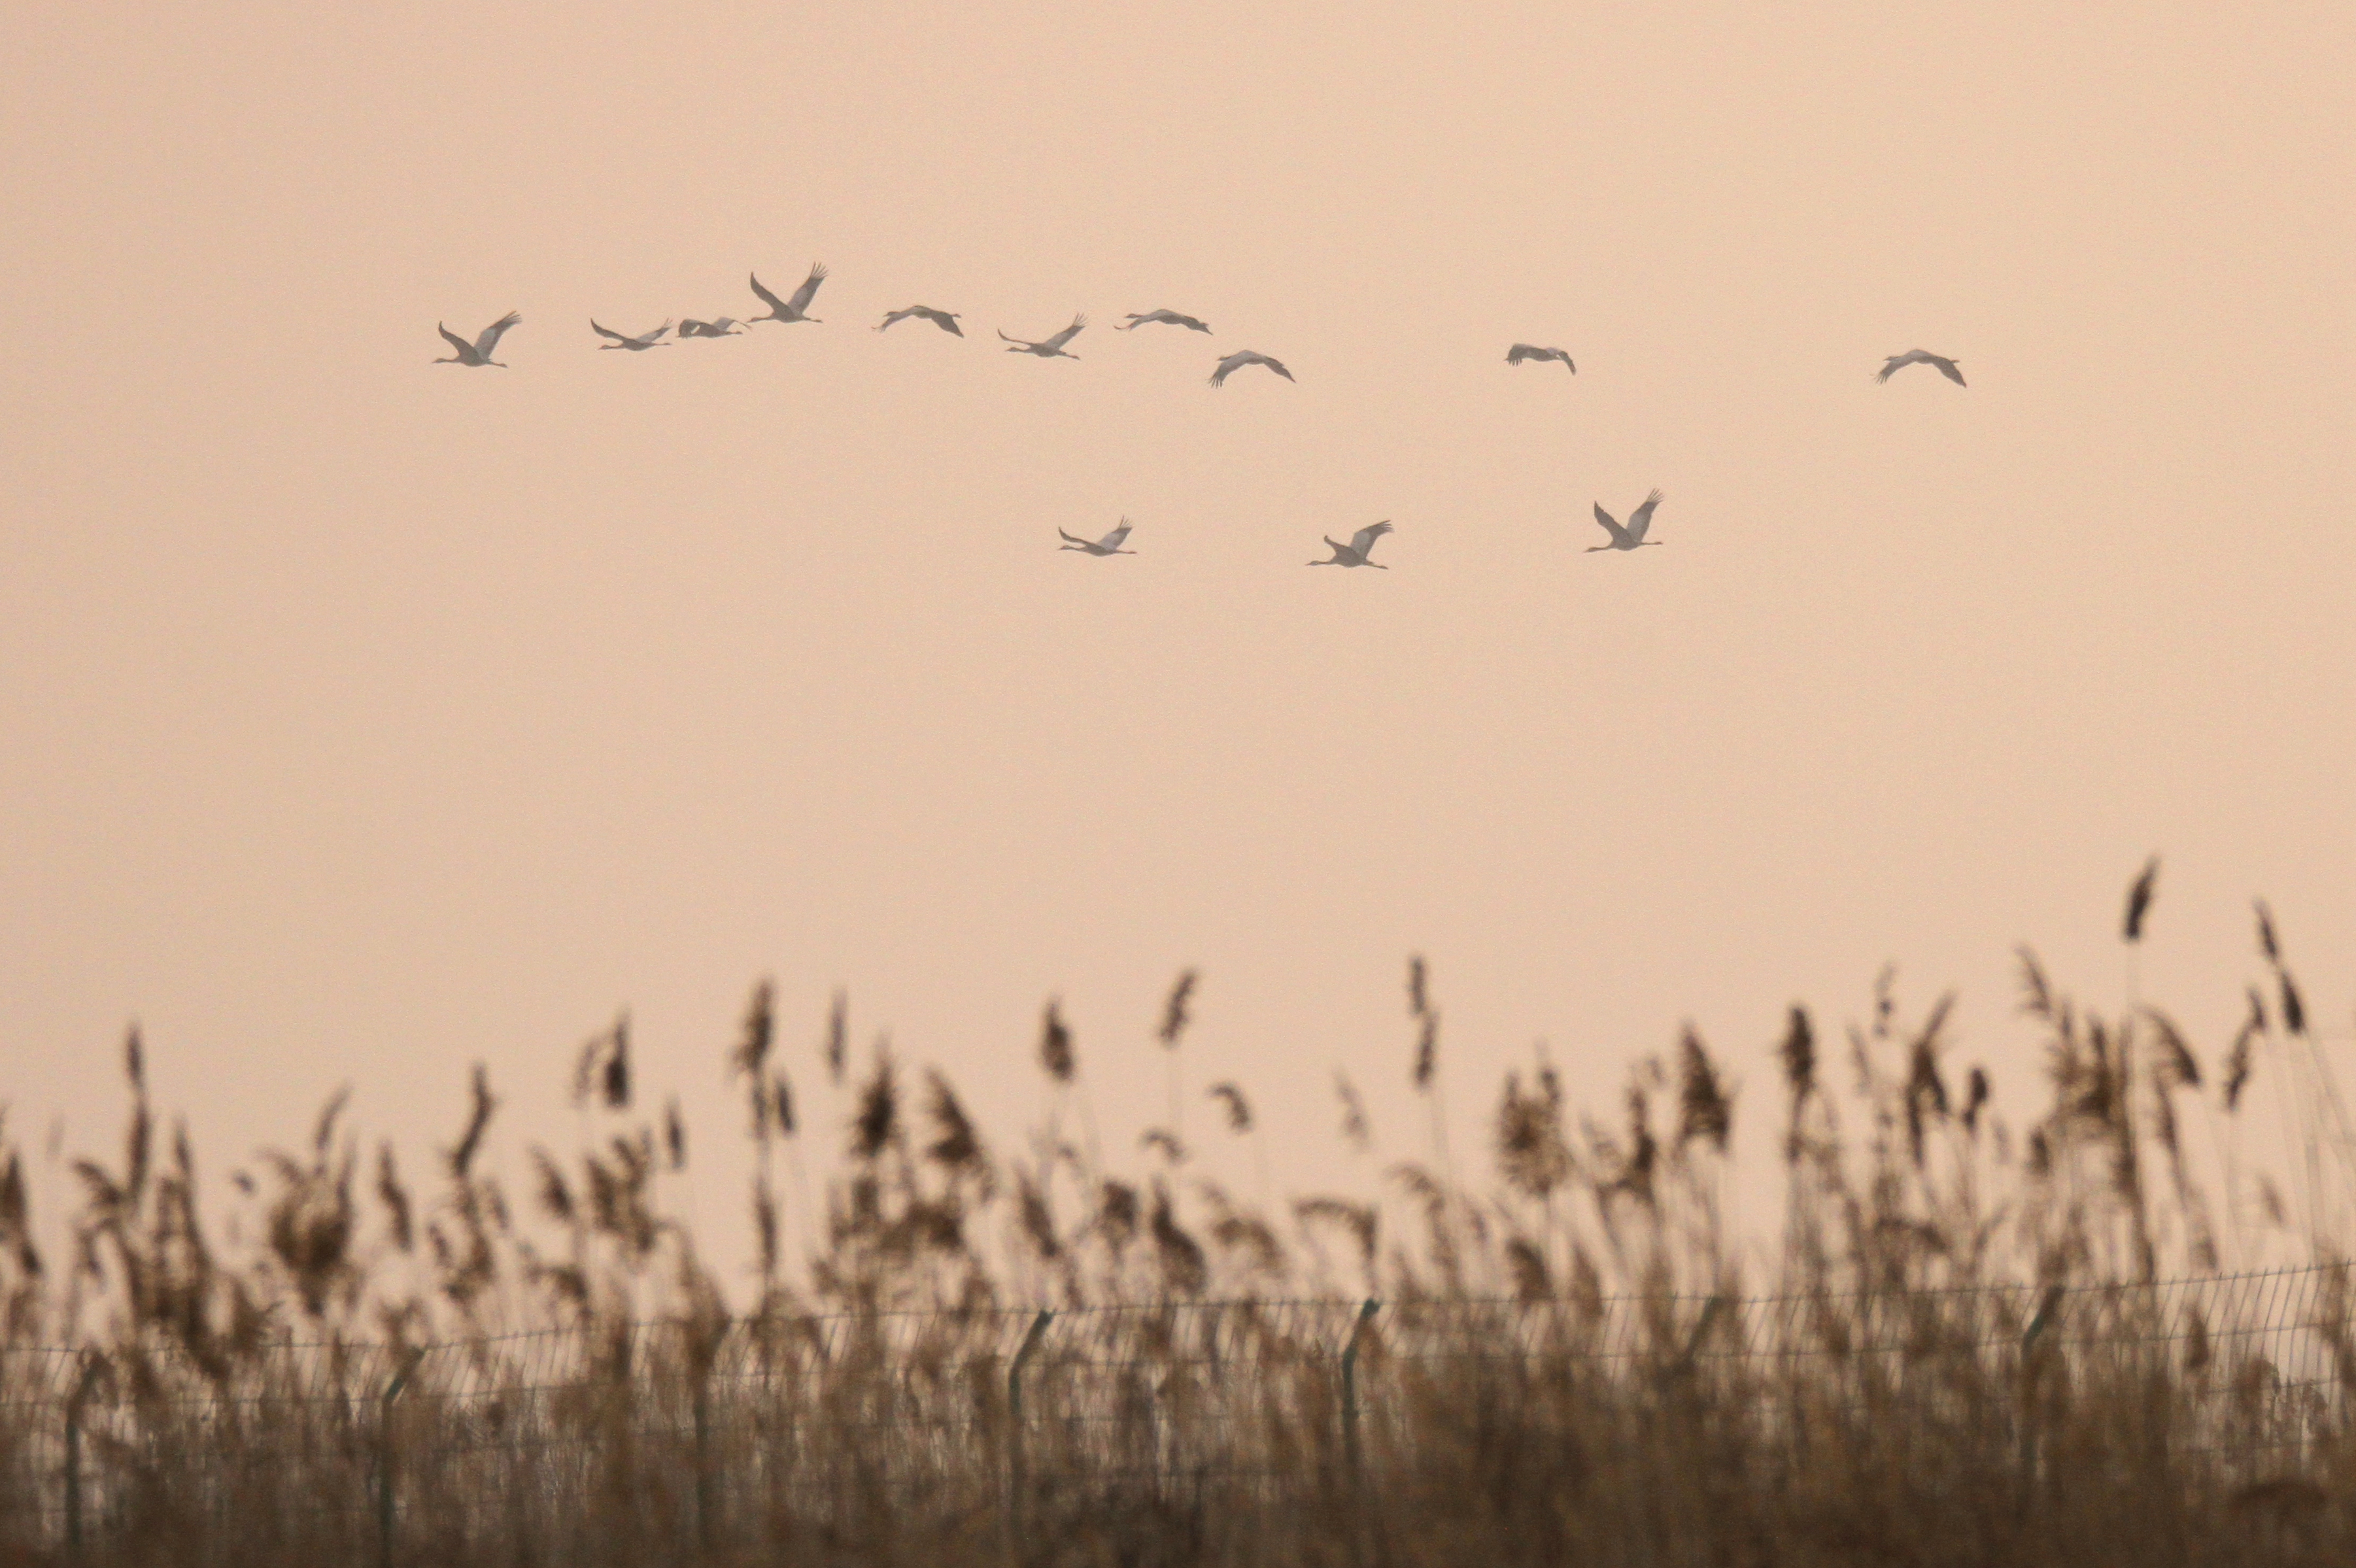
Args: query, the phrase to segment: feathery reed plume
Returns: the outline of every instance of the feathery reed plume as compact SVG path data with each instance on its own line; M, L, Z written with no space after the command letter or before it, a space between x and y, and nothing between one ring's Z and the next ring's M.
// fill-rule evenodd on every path
M1336 1092L1344 1109L1340 1129L1342 1136L1355 1151L1363 1153L1367 1149L1371 1137L1370 1124L1361 1098L1347 1076L1337 1069L1334 1079Z
M2238 1031L2229 1050L2222 1089L2225 1109L2230 1113L2237 1109L2238 1101L2251 1077L2254 1064L2253 1046L2266 1026L2263 1001L2253 988L2249 993L2252 1010Z
M1182 1163L1186 1159L1186 1152L1183 1145L1176 1136L1166 1129L1153 1128L1148 1130L1141 1136L1140 1146L1143 1151L1158 1153L1169 1163L1174 1165Z
M2124 918L2124 940L2130 944L2140 942L2145 919L2152 902L2160 859L2155 854L2148 859L2130 888Z
M332 1298L359 1288L359 1273L348 1254L357 1221L350 1191L355 1158L348 1148L339 1160L331 1154L335 1123L348 1091L340 1091L328 1101L315 1128L312 1160L306 1165L275 1150L263 1155L276 1176L280 1189L267 1208L265 1238L273 1258L294 1289L305 1315L316 1319L325 1314ZM176 1140L176 1156L184 1189L193 1189L192 1162L184 1132Z
M774 1197L766 1184L755 1187L753 1202L758 1272L765 1282L774 1281L780 1261L778 1219Z
M1409 1014L1419 1025L1418 1042L1412 1072L1412 1082L1419 1092L1430 1090L1436 1071L1439 1015L1430 1006L1427 986L1427 970L1424 959L1418 954L1410 959L1408 986Z
M2034 951L2024 946L2015 950L2019 962L2021 992L2020 1009L2024 1014L2050 1021L2055 1017L2055 999L2049 982Z
M627 1013L624 1012L617 1018L609 1033L602 1085L604 1101L608 1110L618 1111L626 1109L630 1104L629 1021Z
M2255 902L2261 953L2270 966L2274 968L2278 984L2280 1012L2285 1029L2295 1037L2306 1035L2306 1015L2302 997L2290 973L2282 961L2280 947L2269 908L2262 899Z
M2201 1076L2197 1058L2182 1034L2169 1018L2156 1009L2146 1007L2143 1015L2154 1025L2160 1054L2155 1079L2164 1087L2196 1089L2201 1085Z
M1332 1197L1317 1197L1296 1200L1292 1208L1297 1220L1306 1229L1314 1226L1332 1226L1344 1231L1353 1241L1362 1270L1372 1271L1376 1261L1379 1230L1379 1211L1375 1206Z
M1018 1169L1016 1173L1016 1194L1020 1232L1041 1260L1051 1262L1060 1258L1063 1249L1055 1227L1047 1194L1027 1171Z
M1054 1080L1059 1083L1069 1083L1076 1072L1076 1059L1071 1033L1060 1015L1059 1002L1051 999L1044 1015L1040 1045L1040 1058L1044 1069Z
M1688 1024L1683 1031L1680 1046L1680 1120L1675 1145L1679 1151L1698 1136L1724 1154L1730 1135L1732 1103L1696 1030Z
M925 1155L949 1176L975 1180L986 1197L991 1187L990 1164L980 1135L946 1078L937 1069L927 1069L927 1112L933 1122L936 1135Z
M735 1046L731 1049L728 1060L730 1077L744 1080L753 1138L766 1171L776 1109L772 1104L766 1069L775 1040L775 996L773 982L765 978L756 984L749 1000Z
M2173 1095L2176 1090L2199 1090L2201 1076L2196 1057L2171 1020L2156 1009L2146 1008L2143 1015L2152 1023L2157 1039L2156 1058L2149 1071L2155 1138L2167 1156L2175 1202L2185 1225L2190 1260L2195 1267L2211 1271L2216 1267L2217 1249L2207 1206L2186 1165Z
M1786 1034L1778 1049L1796 1116L1799 1106L1815 1091L1816 1061L1813 1030L1809 1015L1804 1007L1794 1004L1789 1012Z
M1968 1074L1965 1106L1959 1119L1967 1135L1976 1133L1978 1117L1989 1099L1991 1082L1983 1068L1975 1065Z
M898 1139L897 1090L893 1060L888 1051L878 1049L873 1075L862 1090L860 1110L852 1123L851 1153L856 1159L872 1162Z
M538 1198L543 1212L560 1224L573 1225L578 1218L578 1209L570 1187L561 1169L544 1149L535 1146L530 1153L539 1181Z
M1290 1258L1284 1246L1266 1222L1256 1214L1238 1208L1217 1183L1206 1180L1196 1185L1210 1216L1207 1230L1214 1245L1233 1272L1245 1277L1273 1281L1283 1278L1289 1272Z
M42 1273L42 1259L34 1240L29 1216L29 1201L19 1153L15 1148L5 1148L5 1163L0 1163L0 1250L27 1281L37 1279ZM5 1342L5 1334L0 1334L0 1342Z
M1809 1147L1804 1127L1805 1105L1816 1090L1816 1054L1812 1023L1805 1007L1795 1004L1789 1010L1785 1034L1778 1047L1790 1102L1784 1153L1787 1163L1796 1165Z
M757 983L748 1003L738 1042L730 1058L732 1072L758 1083L764 1076L766 1064L773 1046L775 1030L775 993L773 982L766 978Z
M1116 1180L1107 1179L1098 1187L1096 1212L1089 1226L1104 1240L1118 1259L1136 1235L1141 1214L1139 1195L1134 1187Z
M385 1140L380 1145L375 1193L387 1214L390 1235L397 1251L405 1254L412 1251L414 1241L412 1208L409 1194L400 1179L392 1144Z
M312 1140L314 1155L324 1159L333 1140L335 1126L348 1101L351 1092L349 1085L339 1088L327 1101L315 1123Z
M1903 1092L1909 1151L1913 1164L1921 1169L1924 1159L1924 1127L1927 1117L1945 1118L1950 1109L1949 1095L1938 1067L1940 1036L1955 997L1951 992L1940 1001L1910 1047L1909 1075Z
M1223 1105L1228 1131L1237 1133L1248 1133L1253 1125L1251 1109L1246 1097L1238 1086L1232 1082L1221 1082L1205 1090L1206 1097L1216 1100Z
M1657 1163L1658 1145L1649 1125L1649 1100L1641 1085L1632 1085L1626 1093L1630 1149L1620 1176L1605 1191L1628 1195L1648 1210L1656 1207L1653 1176Z
M666 1101L664 1116L664 1144L669 1169L675 1173L684 1169L687 1162L688 1146L687 1131L678 1099L674 1095Z
M824 1058L830 1081L839 1088L842 1083L846 1069L848 1046L848 993L839 989L832 997L824 1047Z
M1166 1000L1164 1013L1157 1034L1161 1043L1165 1048L1176 1048L1190 1021L1189 1004L1198 980L1197 972L1189 968L1178 976Z
M584 1107L595 1090L598 1058L606 1042L607 1035L602 1031L584 1041L576 1055L570 1088L570 1101L577 1109Z
M153 1119L148 1101L140 1031L134 1024L128 1034L125 1046L125 1073L134 1095L132 1114L125 1132L124 1177L122 1186L122 1201L134 1210L143 1202L147 1187L153 1133Z
M1553 1299L1555 1294L1551 1276L1544 1255L1538 1247L1526 1238L1515 1236L1506 1244L1506 1260L1513 1281L1515 1298L1526 1303L1541 1303Z
M459 1141L447 1154L446 1160L452 1178L462 1183L468 1179L472 1164L479 1149L498 1103L489 1088L487 1070L479 1062L474 1067L471 1080L471 1101L469 1117Z
M1197 983L1197 972L1188 968L1178 976L1167 998L1158 1036L1166 1055L1167 1116L1173 1139L1183 1134L1184 1121L1184 1100L1182 1060L1178 1048L1190 1021L1189 1004Z
M1154 1184L1150 1220L1151 1233L1162 1280L1177 1294L1184 1298L1199 1295L1208 1284L1208 1262L1202 1246L1178 1224L1167 1188L1157 1179Z
M781 1136L790 1138L796 1134L798 1128L794 1098L789 1080L784 1070L780 1069L771 1081L768 1098L770 1121Z
M1544 1203L1571 1174L1570 1154L1562 1133L1559 1087L1547 1080L1526 1093L1517 1072L1508 1072L1497 1112L1494 1136L1499 1172L1510 1189Z

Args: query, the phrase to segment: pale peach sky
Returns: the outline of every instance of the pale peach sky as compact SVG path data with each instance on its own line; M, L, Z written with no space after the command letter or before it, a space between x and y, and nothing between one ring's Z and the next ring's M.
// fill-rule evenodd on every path
M0 531L0 1090L18 1137L112 1142L123 1025L145 1026L161 1101L192 1118L215 1175L350 1082L359 1125L419 1151L456 1125L466 1064L484 1058L509 1100L505 1146L569 1136L562 1080L579 1040L629 1007L648 1089L685 1098L709 1150L737 1127L719 1065L753 980L773 974L799 1075L838 984L859 1027L966 1080L1002 1136L1039 1103L1031 1053L1042 1001L1066 998L1108 1143L1130 1138L1162 1098L1151 1029L1172 975L1203 970L1194 1072L1254 1090L1285 1187L1332 1181L1332 1069L1366 1083L1391 1147L1410 1151L1403 961L1430 955L1462 1133L1539 1036L1601 1109L1630 1060L1695 1021L1768 1109L1768 1044L1791 1000L1850 1015L1890 959L1915 1004L1961 986L1959 1060L1988 1059L2016 1108L2036 1093L2008 965L2025 940L2094 1002L2117 1000L2119 897L2147 852L2167 856L2144 986L2217 1043L2252 969L2246 899L2266 895L2343 1056L2356 944L2356 543L2349 532L2352 15L2346 5L1160 5L22 6L2 128L7 489ZM589 327L753 310L745 271L788 289L814 258L833 269L807 325L636 355L595 352ZM1659 485L1658 553L1590 556L1592 500L1622 513ZM437 318L467 334L517 306L503 371L435 367ZM1303 570L1319 540L1387 517L1386 573ZM1962 360L1968 391L1919 369L1876 386L1881 357L1919 345ZM1052 548L1128 513L1139 556L1098 562ZM1269 351L1299 377L1203 384L1218 353ZM1076 364L1001 353L1087 310ZM874 321L915 301L965 313L966 340ZM1205 317L1216 336L1110 325L1161 305ZM701 1167L695 1202L735 1224L734 1166ZM1568 347L1580 371L1501 362L1517 338Z

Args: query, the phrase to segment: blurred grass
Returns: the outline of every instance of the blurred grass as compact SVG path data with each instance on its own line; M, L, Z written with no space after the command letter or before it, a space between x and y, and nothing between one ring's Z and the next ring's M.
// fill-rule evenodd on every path
M517 1192L482 1162L498 1101L478 1069L465 1119L428 1185L412 1186L387 1144L367 1156L331 1101L304 1141L244 1176L233 1244L198 1209L196 1153L184 1128L160 1135L135 1034L124 1053L132 1106L119 1157L77 1161L70 1241L52 1258L38 1244L21 1152L0 1133L0 1562L120 1563L2276 1563L2346 1562L2356 1550L2356 1340L2340 1239L2351 1194L2348 1129L2269 915L2259 909L2264 984L2211 1065L2169 1018L2147 1007L2109 1017L2074 1004L2024 952L2021 1008L2044 1036L2051 1098L2018 1133L1993 1118L1987 1074L1946 1060L1948 1000L1909 1018L1887 980L1836 1046L1794 1007L1777 1054L1783 1223L1771 1236L1735 1233L1728 1151L1736 1114L1725 1071L1697 1035L1637 1067L1610 1122L1575 1114L1545 1064L1501 1085L1484 1175L1448 1151L1437 1100L1442 1017L1421 961L1410 966L1411 1080L1434 1104L1430 1157L1394 1164L1383 1192L1248 1203L1199 1169L1178 1126L1193 974L1180 977L1163 1013L1173 1113L1128 1162L1105 1155L1075 1079L1078 1045L1051 1004L1039 1040L1047 1112L1014 1154L993 1148L943 1075L853 1051L838 1005L819 1069L856 1109L814 1181L765 984L729 1054L753 1138L756 1291L733 1302L657 1193L691 1154L679 1115L637 1106L627 1019L584 1047L572 1089L593 1136L571 1157L537 1147ZM2236 1131L2254 1073L2280 1073L2306 1146L2247 1161ZM1231 1133L1255 1125L1246 1085L1207 1088ZM2131 960L2154 898L2147 867L2123 921ZM1343 1081L1344 1139L1364 1143L1364 1114Z

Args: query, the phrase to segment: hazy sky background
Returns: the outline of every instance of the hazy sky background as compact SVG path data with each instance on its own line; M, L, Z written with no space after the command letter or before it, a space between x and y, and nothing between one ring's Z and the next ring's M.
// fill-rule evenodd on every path
M0 133L10 345L0 572L0 1088L18 1138L112 1144L123 1028L143 1023L162 1103L191 1117L214 1176L351 1083L358 1125L421 1154L455 1130L470 1061L509 1096L501 1147L571 1137L563 1080L581 1039L629 1008L647 1090L683 1097L707 1152L738 1130L720 1065L753 981L776 976L790 1065L807 1085L830 993L848 988L855 1029L965 1080L1002 1139L1042 1102L1032 1053L1043 1001L1064 997L1108 1144L1125 1144L1162 1102L1152 1025L1175 972L1203 970L1191 1074L1253 1091L1281 1187L1339 1182L1331 1073L1366 1084L1387 1146L1413 1153L1404 961L1430 956L1461 1135L1541 1036L1582 1098L1606 1110L1628 1062L1694 1021L1749 1087L1737 1133L1762 1147L1783 1008L1855 1016L1887 960L1913 1006L1962 988L1956 1064L1986 1059L2021 1114L2040 1091L2008 968L2026 941L2094 1003L2120 997L2119 899L2147 853L2167 856L2143 987L2219 1047L2253 971L2247 899L2265 895L2343 1058L2356 947L2356 541L2350 536L2352 15L2347 6L1410 5L284 5L23 6ZM815 258L833 269L807 325L636 355L595 352L589 328L755 310L744 273L787 290ZM435 366L437 318L469 335L514 306L504 371ZM1387 517L1387 573L1303 570L1320 540ZM1655 485L1657 554L1580 553ZM1041 337L1084 309L1076 364L1001 353L993 329ZM1918 346L1961 359L1968 391L1920 368L1875 385L1881 357ZM1099 562L1053 549L1127 514L1138 556ZM966 338L874 322L916 301L965 313ZM1205 386L1216 355L1248 346L1295 371ZM734 1165L700 1165L694 1202L736 1223ZM1216 337L1110 325L1162 305L1205 317ZM1517 338L1569 348L1580 371L1502 363Z

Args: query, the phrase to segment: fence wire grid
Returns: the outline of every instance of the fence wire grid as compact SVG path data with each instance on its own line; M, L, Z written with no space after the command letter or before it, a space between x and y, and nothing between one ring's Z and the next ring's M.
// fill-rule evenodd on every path
M1413 1461L1436 1391L1587 1383L1659 1402L1698 1385L1738 1393L1745 1419L1762 1425L1858 1418L1933 1424L1988 1417L1953 1375L1963 1365L2023 1391L2001 1422L2027 1456L2037 1384L2164 1362L2195 1400L2172 1440L2184 1451L2277 1455L2338 1435L2349 1409L2348 1264L2326 1263L2139 1284L2042 1290L2027 1284L1872 1294L1509 1299L1196 1301L1049 1310L867 1314L524 1332L412 1345L284 1342L209 1371L168 1350L106 1357L54 1346L0 1349L0 1541L69 1552L166 1516L273 1529L385 1561L504 1540L558 1547L618 1509L705 1546L756 1520L826 1515L913 1497L1002 1530L1063 1498L1245 1489L1312 1474L1349 1486Z

